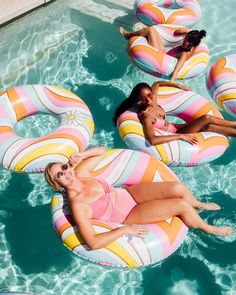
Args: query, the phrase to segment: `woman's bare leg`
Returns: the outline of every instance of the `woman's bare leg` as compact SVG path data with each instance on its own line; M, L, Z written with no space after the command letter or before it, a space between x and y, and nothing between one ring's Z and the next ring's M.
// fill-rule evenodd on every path
M160 182L158 183L142 183L134 185L127 188L128 191L137 203L142 203L148 201L162 199L166 199L179 198L184 200L188 203L195 208L199 209L212 210L219 210L220 206L214 203L204 203L197 200L189 189L180 182Z
M147 38L149 45L150 45L159 50L166 51L164 45L158 32L152 27L146 27L137 31L131 32L126 31L123 27L120 27L120 33L127 39L128 39L134 36L142 36L146 38Z
M207 233L222 236L228 236L233 233L233 229L228 226L213 226L208 224L204 222L193 207L185 201L181 199L177 198L173 199L155 200L149 201L138 204L133 208L123 223L128 225L133 224L144 224L162 221L169 218L173 216L179 216L188 227L197 228L202 230Z
M236 122L234 121L230 121L215 117L215 116L208 115L204 115L191 122L186 124L182 127L180 125L180 127L177 131L177 133L196 133L200 131L209 131L211 130L207 130L209 125L216 125L219 127L216 132L228 136L236 136L236 130L229 127L236 127Z

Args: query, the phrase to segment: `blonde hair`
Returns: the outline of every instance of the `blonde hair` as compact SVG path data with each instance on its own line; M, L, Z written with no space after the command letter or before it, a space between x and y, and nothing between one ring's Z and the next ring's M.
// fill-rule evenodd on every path
M51 162L50 164L49 162L45 168L44 175L47 182L55 191L59 191L60 189L60 187L57 182L53 180L50 174L50 170L53 165L57 164L57 162Z

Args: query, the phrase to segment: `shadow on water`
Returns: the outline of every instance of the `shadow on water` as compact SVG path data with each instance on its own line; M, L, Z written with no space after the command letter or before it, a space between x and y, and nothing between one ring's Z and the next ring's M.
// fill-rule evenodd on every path
M28 174L18 173L16 173L12 172L12 176L9 181L9 183L6 190L1 192L0 191L0 196L1 208L5 209L8 208L20 208L25 206L29 204L27 199L29 194L32 190L33 189L33 185L29 182L29 178Z
M190 291L192 292L188 294L193 294L210 295L208 294L221 295L221 288L216 282L215 278L205 263L196 258L189 258L191 257L184 258L178 255L169 257L166 262L162 263L160 267L157 267L145 270L143 273L143 282L142 286L144 290L144 295L150 295L150 287L152 290L152 294L170 295L171 294L182 294L174 292L173 293L173 289L179 284L184 281L190 282L189 286L193 286L193 282L196 289ZM182 287L185 291L183 294L186 294L186 290L186 286ZM178 292L182 289L179 287ZM211 293L208 291L211 290Z
M10 216L5 222L5 230L6 238L12 260L21 270L24 274L28 274L46 272L50 269L56 268L57 270L62 271L69 265L72 260L72 258L68 250L64 247L57 237L53 229L52 222L51 223L50 205L42 205L42 206L23 208L9 210Z
M97 79L104 81L107 80L119 78L126 72L127 66L130 62L129 62L125 47L126 47L126 43L122 36L119 38L114 38L113 35L119 35L118 27L105 22L95 17L89 16L82 13L74 9L71 9L71 22L81 27L82 27L85 32L87 40L90 46L88 50L88 56L84 57L83 64L88 70L89 73L94 73Z

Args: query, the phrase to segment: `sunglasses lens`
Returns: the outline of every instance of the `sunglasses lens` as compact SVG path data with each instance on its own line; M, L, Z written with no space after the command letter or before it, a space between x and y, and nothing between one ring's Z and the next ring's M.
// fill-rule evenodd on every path
M67 164L63 164L62 166L62 170L67 170L68 169L68 165Z

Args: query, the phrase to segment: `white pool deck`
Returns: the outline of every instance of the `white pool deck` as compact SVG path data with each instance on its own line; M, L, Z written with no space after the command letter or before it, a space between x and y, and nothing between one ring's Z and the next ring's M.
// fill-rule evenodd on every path
M2 25L30 11L35 8L40 6L48 2L53 1L51 0L0 0L0 25Z

